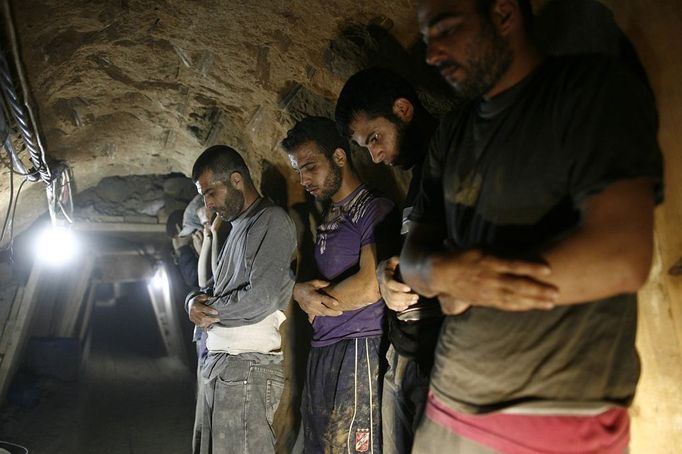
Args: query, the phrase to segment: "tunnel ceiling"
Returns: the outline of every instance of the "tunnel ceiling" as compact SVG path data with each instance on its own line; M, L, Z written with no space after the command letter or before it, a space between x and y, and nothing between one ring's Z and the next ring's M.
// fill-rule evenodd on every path
M304 113L331 114L335 97L347 77L359 69L376 63L401 67L410 77L423 73L432 78L418 54L418 40L413 1L379 0L360 2L353 0L222 1L140 0L92 1L76 0L12 0L12 7L25 71L30 84L48 156L71 163L79 192L111 175L189 173L194 159L208 145L227 142L245 153L258 178L265 160L286 171L284 159L275 148L292 121ZM17 225L24 225L46 209L43 187L37 182L25 190L17 212ZM3 169L1 207L3 215L7 202L9 173Z

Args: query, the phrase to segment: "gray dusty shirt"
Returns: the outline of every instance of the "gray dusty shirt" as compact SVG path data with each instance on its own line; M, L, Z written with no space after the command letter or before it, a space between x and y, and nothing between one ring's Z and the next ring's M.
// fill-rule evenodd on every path
M296 247L295 228L287 213L268 199L260 198L245 212L232 222L232 229L220 252L213 293L217 298L211 301L210 305L219 311L220 325L226 327L236 327L254 324L261 321L278 310L285 310L291 298L295 278L290 266Z

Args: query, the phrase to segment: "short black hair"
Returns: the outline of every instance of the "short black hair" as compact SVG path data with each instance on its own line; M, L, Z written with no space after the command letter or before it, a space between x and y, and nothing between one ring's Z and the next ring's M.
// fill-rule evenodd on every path
M205 150L195 161L192 171L192 179L195 184L201 175L207 170L211 170L217 178L226 181L233 172L239 172L247 181L252 182L250 171L241 155L231 147L224 145L214 145Z
M415 89L407 80L390 70L382 68L375 67L360 71L349 78L340 93L336 104L335 117L338 129L346 137L351 137L350 124L360 113L366 115L371 119L383 117L396 122L397 118L393 111L394 102L400 98L404 98L413 104L416 112L423 109Z
M184 210L179 209L172 212L168 217L166 224L166 230L167 236L172 238L178 235L178 232L182 230Z
M517 0L517 2L523 18L524 28L529 34L533 24L533 19L534 17L532 7L530 0ZM490 11L495 0L475 0L476 6L479 12L486 20L490 21Z
M292 128L288 132L286 137L282 142L282 146L285 151L290 154L294 153L300 146L313 141L330 161L335 150L339 148L344 150L347 161L352 169L352 162L349 143L347 139L341 135L337 129L334 121L328 118L315 116L310 116L301 120Z

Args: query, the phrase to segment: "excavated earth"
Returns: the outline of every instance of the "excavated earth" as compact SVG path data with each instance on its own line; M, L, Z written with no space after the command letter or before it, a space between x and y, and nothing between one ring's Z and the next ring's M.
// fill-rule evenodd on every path
M394 67L418 85L444 88L435 73L423 63L423 51L418 39L413 0L356 2L348 0L310 1L240 1L122 0L118 1L46 0L15 0L12 4L22 57L49 158L67 161L73 168L78 192L97 184L104 177L177 172L188 174L197 155L209 144L228 143L244 153L259 182L263 169L274 169L284 176L291 173L277 145L293 121L305 114L332 115L335 98L346 78L356 71L374 64ZM25 188L17 212L18 230L47 209L42 184L32 184ZM431 108L441 113L448 108L447 102L422 90ZM0 179L0 209L6 207L9 177ZM290 178L292 200L303 196Z

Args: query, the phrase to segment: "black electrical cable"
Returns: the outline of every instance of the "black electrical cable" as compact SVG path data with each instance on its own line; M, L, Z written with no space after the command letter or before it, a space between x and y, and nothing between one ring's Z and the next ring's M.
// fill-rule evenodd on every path
M7 211L3 225L2 231L0 234L0 244L4 237L12 207L13 200L14 196L14 190L13 186L14 180L14 172L12 167L10 167L10 188L9 195L10 193Z
M37 122L28 101L30 96L27 82L23 74L15 28L9 0L4 0L2 5L9 39L15 62L15 67L26 103L22 106L15 91L8 65L3 52L0 48L0 83L10 110L24 141L35 169L40 173L40 178L46 185L51 183L51 173L46 161L43 147L37 129ZM31 123L36 133L34 138L31 128Z
M13 250L14 242L14 223L16 211L20 194L24 185L29 179L24 179L20 185L15 197L15 201L10 222L10 237L9 242L10 260L13 264L14 261L14 248Z
M9 226L9 238L8 245L0 249L4 251L9 250L10 252L10 260L14 262L14 252L13 248L14 244L14 222L20 194L24 185L29 179L24 179L20 185L15 196L13 189L13 173L10 179L10 202L8 205L7 212L4 223L2 233L0 236L0 241L4 236L7 226Z
M0 50L0 84L5 100L8 104L10 112L17 126L19 132L29 153L32 162L35 168L39 172L41 180L46 184L49 184L51 179L50 173L41 151L31 129L30 124L23 107L14 88L8 64L3 53Z

